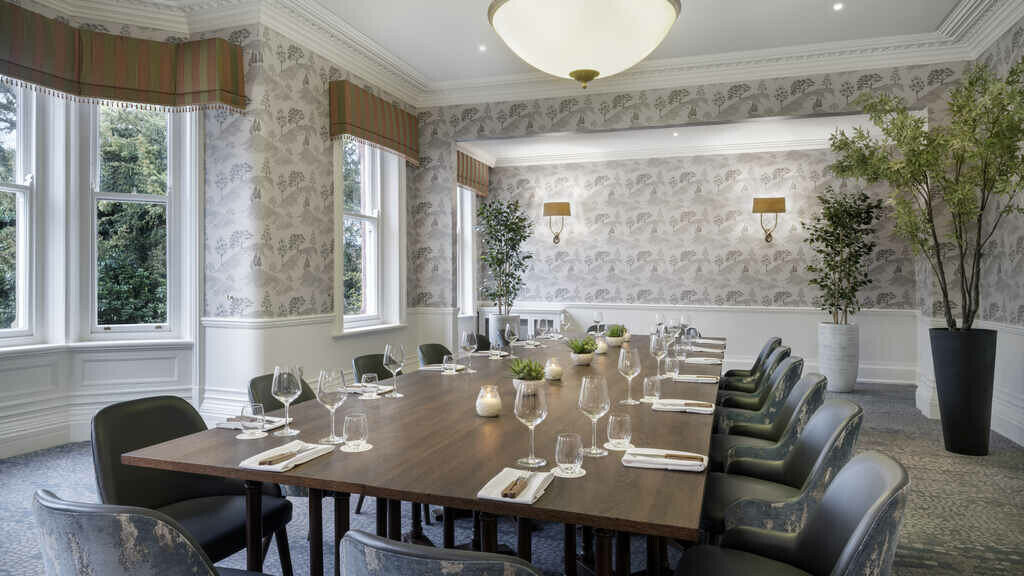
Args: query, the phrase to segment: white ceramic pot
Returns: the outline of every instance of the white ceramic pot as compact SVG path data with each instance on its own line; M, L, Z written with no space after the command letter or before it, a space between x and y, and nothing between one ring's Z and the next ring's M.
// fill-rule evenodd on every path
M621 346L625 340L625 336L620 337L616 337L606 336L605 339L609 347L621 347Z
M855 324L835 324L828 322L823 322L818 324L818 356L819 370L827 379L827 389L832 392L853 392L857 380L859 360L859 327Z
M594 354L592 353L585 354L569 353L573 364L577 366L589 366L593 359Z
M523 383L545 384L545 380L528 381L519 379L513 379L513 384L514 388L517 392Z
M508 347L508 342L504 336L504 329L507 324L511 324L515 329L517 334L520 326L520 319L519 315L507 315L491 314L488 318L488 335L490 342L492 348L505 349Z

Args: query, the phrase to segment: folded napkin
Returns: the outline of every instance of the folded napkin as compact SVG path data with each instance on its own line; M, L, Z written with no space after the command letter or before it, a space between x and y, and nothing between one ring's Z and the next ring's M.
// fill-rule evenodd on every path
M693 340L694 343L703 344L713 344L725 346L727 341L724 339L702 337L704 338L698 338Z
M653 402L652 407L654 411L685 412L699 414L712 414L714 411L714 403L687 400L681 399L658 399Z
M542 496L553 478L553 474L549 472L529 472L512 468L505 468L482 487L477 495L478 499L483 499L522 504L533 504ZM506 498L501 495L503 490L518 478L526 475L527 485L516 498Z
M262 452L244 460L239 464L240 468L277 472L284 472L313 459L331 453L335 446L305 443L298 439L281 446ZM297 455L280 463L265 465L261 465L259 461L278 455L298 451Z
M439 372L443 371L443 364L431 364L419 368L420 370L433 371L437 371ZM455 364L455 371L457 372L465 370L467 366L460 364Z
M285 419L281 417L266 416L263 430L266 431L277 429L285 424ZM235 421L224 421L216 423L215 427L217 428L235 430L243 430L241 422Z
M718 383L719 378L714 376L696 375L677 374L673 376L673 380L678 382L701 383Z
M690 346L686 349L689 351L696 352L703 352L722 353L724 350L717 348L711 348L694 346Z
M689 357L685 359L685 363L692 364L715 365L722 365L722 359L709 357Z
M513 343L514 346L537 347L543 346L538 341L534 340L528 340L526 341L518 341Z
M644 448L634 448L626 451L622 458L623 465L631 467L661 469L679 471L701 472L706 468L707 462L706 456L687 452L660 449ZM701 460L687 460L668 458L665 456L697 457Z
M491 355L491 351L480 351L471 353L471 356L476 357L488 357ZM507 356L509 352L503 351L498 351L498 355L502 357Z

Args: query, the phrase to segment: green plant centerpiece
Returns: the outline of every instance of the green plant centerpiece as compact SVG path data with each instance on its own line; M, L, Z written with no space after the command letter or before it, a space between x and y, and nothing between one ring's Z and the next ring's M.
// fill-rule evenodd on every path
M533 255L523 251L523 244L533 235L533 224L517 200L506 201L492 200L480 204L477 214L478 223L477 229L481 236L482 246L481 261L487 266L488 276L482 283L482 295L494 303L499 311L489 317L489 335L491 342L505 346L509 344L504 336L505 325L511 325L518 331L519 318L510 314L515 301L523 285L523 277L529 266Z
M539 381L544 379L544 366L540 363L536 361L527 359L512 359L509 365L509 370L515 381Z
M616 347L621 346L625 339L627 334L627 332L624 326L620 324L612 324L606 327L605 340L609 346Z
M566 340L566 344L571 350L571 359L574 365L581 366L590 365L593 359L593 355L597 348L597 342L593 337L588 336L584 338Z
M932 328L930 336L940 411L947 450L969 454L987 454L997 332L973 328L980 307L982 263L1003 220L1022 213L1021 190L1024 185L1024 59L1013 66L1005 80L997 77L984 65L973 66L949 95L949 124L928 126L925 119L911 113L900 99L886 94L869 94L858 101L882 134L876 137L859 127L849 134L839 131L831 137L831 147L837 158L831 168L835 175L889 183L897 232L929 266L939 292L945 328Z
M861 308L857 292L872 282L868 274L868 260L876 245L873 239L875 223L882 209L883 201L871 198L862 191L837 191L830 186L817 196L821 208L811 221L801 223L806 233L805 240L815 255L815 261L806 268L813 275L809 283L820 290L819 304L832 320L818 325L818 354L820 370L827 380L829 391L848 392L853 390L857 378L859 362L859 326L849 323L849 317Z

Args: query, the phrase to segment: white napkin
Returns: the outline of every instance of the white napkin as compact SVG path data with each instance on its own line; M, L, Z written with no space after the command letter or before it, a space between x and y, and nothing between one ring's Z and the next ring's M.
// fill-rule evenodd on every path
M522 346L530 348L543 347L541 343L535 340L528 340L526 341L518 341L513 343L513 346Z
M281 417L266 416L263 430L266 431L277 429L285 424L285 419ZM236 421L231 422L226 421L216 423L215 427L217 428L235 430L243 430L241 423Z
M701 383L717 383L719 379L715 376L695 375L677 374L673 376L673 380L678 382Z
M646 448L634 448L626 451L622 458L623 465L631 467L660 469L680 471L702 472L707 466L707 456L686 452L670 450ZM696 462L667 459L658 456L663 454L672 454L698 456L703 457L703 462Z
M280 446L264 451L242 461L238 466L242 468L276 472L284 472L320 456L331 453L335 447L330 445L324 445L305 443L298 439ZM279 454L302 449L310 449L286 461L275 465L258 465L259 460Z
M705 338L698 338L693 340L694 343L703 344L719 344L725 347L726 343L725 339Z
M491 355L491 351L479 351L478 352L474 352L470 355L476 357L488 357ZM498 356L504 357L508 355L508 352L504 351L498 351Z
M678 399L658 399L653 402L652 409L656 411L685 412L700 414L712 414L715 406L707 407L689 405L690 400Z
M723 353L723 349L693 346L689 346L687 349L693 352L704 352L719 353Z
M684 362L690 364L715 365L721 365L723 361L719 358L701 357L688 357Z
M443 365L439 364L433 364L420 367L420 370L432 371L436 371L440 372L443 371ZM457 372L465 370L467 366L459 364L455 364L455 371Z
M552 472L529 472L512 468L505 468L482 487L476 496L480 499L484 499L521 504L534 504L544 493L553 478ZM501 491L518 477L527 475L527 487L515 498L505 498L501 496Z

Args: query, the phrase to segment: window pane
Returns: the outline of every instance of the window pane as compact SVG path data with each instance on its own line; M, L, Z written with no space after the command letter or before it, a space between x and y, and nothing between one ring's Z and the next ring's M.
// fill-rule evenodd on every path
M0 190L0 329L17 327L17 199L14 193Z
M17 115L17 98L14 88L6 84L0 83L0 183L18 183L16 173Z
M368 251L371 225L363 221L346 218L344 224L344 292L345 302L344 313L348 315L362 314L367 313L367 303L363 288L367 285L366 276Z
M362 161L364 154L364 146L351 136L343 135L343 150L344 210L348 212L357 213L361 211L362 205L362 188L361 184L362 172Z
M166 323L167 281L166 249L167 245L166 205L126 202L100 201L97 205L97 316L99 325L142 324Z
M99 191L105 193L129 193L166 195L167 185L167 150L168 114L164 112L106 106L100 105L99 110Z

